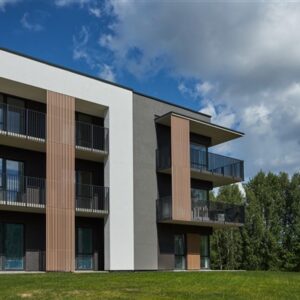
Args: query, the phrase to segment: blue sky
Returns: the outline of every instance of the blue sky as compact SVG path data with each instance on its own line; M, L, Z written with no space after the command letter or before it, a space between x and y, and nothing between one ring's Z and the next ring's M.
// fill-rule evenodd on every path
M102 35L108 34L112 31L108 27L116 20L114 15L104 12L106 4L102 1L89 1L93 4L87 5L80 1L65 1L65 5L57 5L55 1L22 1L10 4L8 0L0 15L0 45L7 48L11 49L54 63L110 80L113 78L101 73L100 67L92 66L83 58L74 58L74 50L76 47L76 40L78 44L85 38L80 35L85 31L88 32L89 40L81 51L87 51L92 58L94 54L98 56L96 64L105 65L109 65L112 58L110 51L104 47L99 46L99 40ZM140 92L171 101L171 102L189 107L196 110L200 110L200 103L197 101L188 101L179 91L177 87L179 83L178 78L172 78L165 69L158 72L153 72L155 75L148 74L147 78L136 77L124 68L119 68L116 66L113 71L115 75L113 80L118 83L132 88ZM96 15L90 12L91 9L96 9L102 15ZM138 51L132 51L130 55L134 57L138 57Z
M245 160L246 177L251 177L260 170L277 172L284 171L290 174L299 171L300 163L300 34L300 2L266 1L234 1L132 0L0 0L0 45L57 64L117 82L144 93L212 115L212 122L244 132L246 136L239 140L224 144L211 150Z

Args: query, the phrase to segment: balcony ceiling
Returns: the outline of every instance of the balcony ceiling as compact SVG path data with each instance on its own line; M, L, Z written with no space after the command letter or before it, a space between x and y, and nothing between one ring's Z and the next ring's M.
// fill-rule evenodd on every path
M166 114L155 119L156 123L171 127L171 116L174 116L189 120L190 122L190 132L194 133L211 138L211 147L234 139L242 137L244 133L227 128L208 122L207 122L193 118L173 112L170 112Z

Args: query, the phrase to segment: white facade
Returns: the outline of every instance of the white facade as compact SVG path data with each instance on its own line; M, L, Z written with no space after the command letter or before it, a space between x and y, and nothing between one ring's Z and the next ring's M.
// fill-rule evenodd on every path
M110 210L108 219L105 226L105 269L110 270L134 270L134 218L133 201L134 197L133 190L133 98L132 91L77 74L17 55L0 50L0 77L45 90L49 90L78 98L83 100L102 105L108 108L108 115L105 121L106 125L109 129L109 158L106 164L106 181L109 182L110 192Z

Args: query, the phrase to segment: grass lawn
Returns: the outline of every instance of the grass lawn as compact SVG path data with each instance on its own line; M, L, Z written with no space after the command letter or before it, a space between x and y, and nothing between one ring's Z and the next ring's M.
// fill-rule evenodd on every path
M14 274L0 275L0 299L198 299L290 299L288 300L300 299L300 273L265 272L155 272L139 272L135 273L73 274L54 273L42 274Z

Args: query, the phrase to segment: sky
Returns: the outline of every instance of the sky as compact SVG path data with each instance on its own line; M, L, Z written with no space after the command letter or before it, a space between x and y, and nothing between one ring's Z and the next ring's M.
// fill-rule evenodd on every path
M213 152L245 160L245 178L252 178L259 170L277 172L283 171L292 174L300 169L300 2L270 1L213 1L103 0L0 0L0 46L130 87L137 91L212 115L212 122L244 132L246 137L212 148Z

